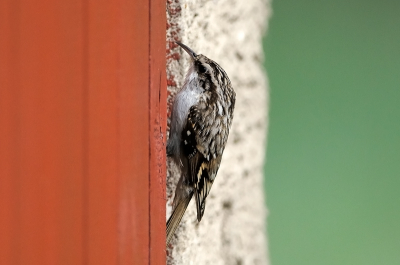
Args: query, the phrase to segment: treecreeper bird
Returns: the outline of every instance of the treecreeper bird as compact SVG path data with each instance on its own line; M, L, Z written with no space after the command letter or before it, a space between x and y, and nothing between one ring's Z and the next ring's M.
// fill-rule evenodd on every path
M167 147L167 155L171 156L180 169L180 178L175 191L172 214L166 223L167 245L176 230L193 195L195 198L197 210L197 220L200 222L204 213L206 200L218 171L232 122L236 96L226 72L214 61L201 54L197 54L184 44L177 42L191 57L191 65L186 76L183 87L177 94L174 100L171 116L170 131Z

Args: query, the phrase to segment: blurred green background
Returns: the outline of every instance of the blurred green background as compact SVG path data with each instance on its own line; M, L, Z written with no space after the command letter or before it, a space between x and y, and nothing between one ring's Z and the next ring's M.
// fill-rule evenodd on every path
M362 265L400 265L400 0L339 0L335 1L287 0L272 0L273 14L265 41L266 65L271 90L270 121L268 139L265 188L267 192L269 249L272 265Z

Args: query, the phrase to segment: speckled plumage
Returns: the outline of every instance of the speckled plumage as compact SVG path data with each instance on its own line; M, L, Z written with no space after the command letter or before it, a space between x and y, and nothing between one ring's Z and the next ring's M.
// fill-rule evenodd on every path
M182 89L178 93L175 98L172 110L170 135L167 146L167 156L172 156L181 169L181 175L175 193L172 214L167 223L167 244L172 237L193 195L196 197L197 217L199 222L204 214L206 200L218 171L221 161L223 152L227 141L232 120L235 103L235 93L226 72L216 63L203 55L198 55L185 45L178 43L192 58L192 64L187 75Z

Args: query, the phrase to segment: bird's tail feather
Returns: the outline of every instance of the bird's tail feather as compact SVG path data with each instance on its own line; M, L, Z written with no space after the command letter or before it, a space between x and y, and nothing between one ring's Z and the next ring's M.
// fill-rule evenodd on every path
M179 202L176 206L167 222L166 227L166 232L167 236L166 243L168 244L170 240L175 232L182 218L191 199L193 195L193 193L190 194L190 195L186 197L179 201Z

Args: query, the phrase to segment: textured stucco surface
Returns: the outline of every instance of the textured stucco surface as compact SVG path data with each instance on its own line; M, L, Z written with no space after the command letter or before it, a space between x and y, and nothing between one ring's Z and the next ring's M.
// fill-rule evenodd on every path
M263 166L266 142L268 98L267 80L262 65L263 56L262 47L262 37L265 33L270 12L270 3L266 0L216 0L212 1L200 0L185 1L181 0L168 0L167 5L168 28L167 33L167 68L169 99L169 107L175 94L180 88L189 64L189 57L180 50L174 42L178 40L192 48L195 52L203 54L219 63L229 75L237 95L234 118L227 146L224 153L221 166L207 201L205 213L201 223L196 222L196 206L191 202L171 243L167 246L168 264L241 264L268 264L266 232L266 211L263 189ZM174 189L179 177L172 161L168 161L167 192L167 218L170 213Z

